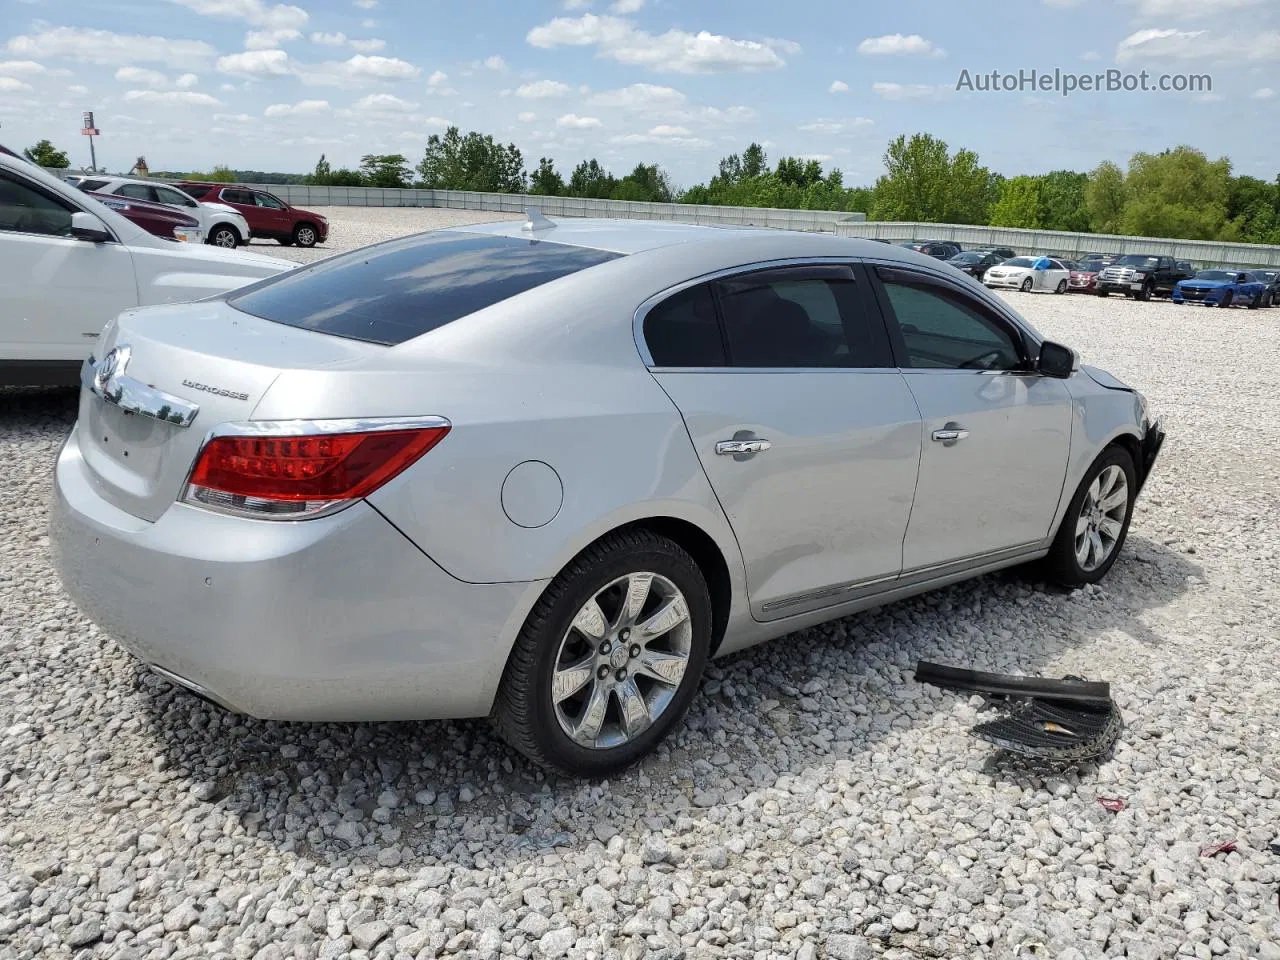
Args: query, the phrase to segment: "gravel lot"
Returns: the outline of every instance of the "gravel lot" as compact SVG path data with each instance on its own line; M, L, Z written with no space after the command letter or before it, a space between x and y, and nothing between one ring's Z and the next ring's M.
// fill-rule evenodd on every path
M1058 958L1280 957L1279 856L1268 847L1280 830L1276 736L1280 715L1275 649L1280 630L1280 392L1280 311L1206 310L1089 296L1009 295L1040 328L1148 393L1170 432L1158 469L1141 498L1126 550L1103 587L1067 594L1002 574L791 636L712 665L687 724L652 760L611 783L550 781L501 745L482 722L393 725L286 725L226 716L142 670L64 600L46 554L51 461L75 414L69 391L0 391L0 870L0 957L228 958L617 957ZM965 732L978 714L973 703L911 682L917 658L969 663L984 669L1110 679L1128 725L1112 761L1056 775L1001 761ZM333 210L337 244L440 225L441 211ZM1236 852L1201 857L1200 847L1234 840ZM1124 797L1128 808L1113 815L1097 797Z

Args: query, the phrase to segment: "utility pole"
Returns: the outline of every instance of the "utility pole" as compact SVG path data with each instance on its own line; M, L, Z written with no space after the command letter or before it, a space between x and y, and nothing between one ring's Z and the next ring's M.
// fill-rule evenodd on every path
M94 136L100 135L100 131L94 126L94 117L92 111L86 111L83 115L83 126L80 134L89 136L89 142L91 154L91 172L97 172L96 163L96 153L94 147Z

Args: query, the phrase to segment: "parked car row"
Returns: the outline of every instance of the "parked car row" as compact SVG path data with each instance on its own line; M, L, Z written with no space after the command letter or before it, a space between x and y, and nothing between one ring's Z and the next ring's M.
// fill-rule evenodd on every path
M1191 278L1180 280L1171 292L1171 301L1178 304L1193 303L1214 307L1246 306L1251 309L1274 306L1280 286L1280 272L1268 270L1249 271L1232 268L1201 270Z
M85 191L6 151L0 157L0 384L36 385L78 382L82 362L106 325L129 308L205 298L297 267L291 261L191 242L175 242L174 230L200 235L196 220L175 207L129 197Z

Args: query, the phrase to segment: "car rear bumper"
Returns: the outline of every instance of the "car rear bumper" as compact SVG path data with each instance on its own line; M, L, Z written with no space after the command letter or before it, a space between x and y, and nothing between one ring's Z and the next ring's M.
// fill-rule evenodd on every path
M488 714L514 637L545 583L467 584L444 572L364 501L330 517L294 523L239 519L177 503L153 524L118 509L97 494L83 465L74 429L58 458L50 537L57 569L64 587L83 612L145 663L224 707L261 718L318 721L390 720L482 716Z

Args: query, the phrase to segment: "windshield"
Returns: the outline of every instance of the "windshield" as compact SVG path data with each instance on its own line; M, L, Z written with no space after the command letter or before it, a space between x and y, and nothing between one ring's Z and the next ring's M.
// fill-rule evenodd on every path
M1115 265L1121 266L1154 268L1158 263L1158 258L1154 256L1134 255L1125 255L1115 261Z
M1216 281L1234 281L1237 275L1236 272L1214 269L1200 271L1196 275L1196 279Z
M1018 257L1006 261L1001 265L1012 267L1032 267L1035 261L1031 258L1027 257Z
M982 258L979 254L967 252L953 256L949 261L953 263L971 263L976 262Z

